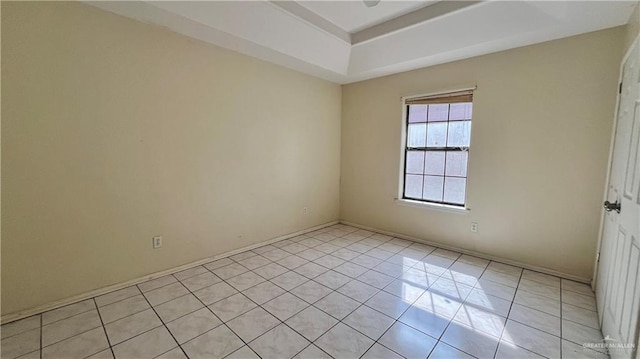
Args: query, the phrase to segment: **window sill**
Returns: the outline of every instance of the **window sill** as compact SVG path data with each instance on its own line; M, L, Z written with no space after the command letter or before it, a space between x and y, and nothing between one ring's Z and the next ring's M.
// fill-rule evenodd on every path
M439 211L460 214L468 214L471 210L468 208L454 206L441 204L431 203L417 201L404 199L395 199L396 204L404 206L419 208L429 209Z

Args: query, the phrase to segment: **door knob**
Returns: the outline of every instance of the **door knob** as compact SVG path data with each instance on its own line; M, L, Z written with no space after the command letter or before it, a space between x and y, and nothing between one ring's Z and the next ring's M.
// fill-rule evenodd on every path
M605 210L609 212L613 210L614 210L618 213L620 213L621 207L620 203L617 201L614 203L608 202L610 201L605 201L603 206Z

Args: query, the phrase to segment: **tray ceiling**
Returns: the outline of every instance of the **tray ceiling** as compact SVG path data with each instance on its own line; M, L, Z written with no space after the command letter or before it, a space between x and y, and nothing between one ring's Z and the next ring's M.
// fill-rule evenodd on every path
M362 1L262 1L121 1L86 2L91 5L125 16L171 29L172 31L338 83L348 83L547 41L626 24L636 1L399 1L381 0L376 7L366 7Z

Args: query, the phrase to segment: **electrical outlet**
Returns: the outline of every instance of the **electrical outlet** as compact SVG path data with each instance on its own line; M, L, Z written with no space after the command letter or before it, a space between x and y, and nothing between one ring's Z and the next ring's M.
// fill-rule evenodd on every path
M153 239L153 248L156 249L161 247L162 245L162 236L154 236Z
M471 232L477 233L478 231L478 223L476 222L471 222Z
M308 214L308 207L303 207L303 214L306 215Z

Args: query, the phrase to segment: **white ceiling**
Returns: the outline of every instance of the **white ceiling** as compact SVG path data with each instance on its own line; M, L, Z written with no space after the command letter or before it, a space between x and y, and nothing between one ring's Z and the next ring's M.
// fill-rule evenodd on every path
M354 33L394 18L408 13L436 2L435 0L427 1L382 1L377 5L373 7L368 7L361 1L302 1L298 0L296 2L339 27L347 33Z
M382 0L376 7L368 8L359 0L327 1L258 1L107 1L86 3L112 12L167 28L178 33L335 82L348 83L390 74L575 35L626 24L637 1L438 1L404 1Z

